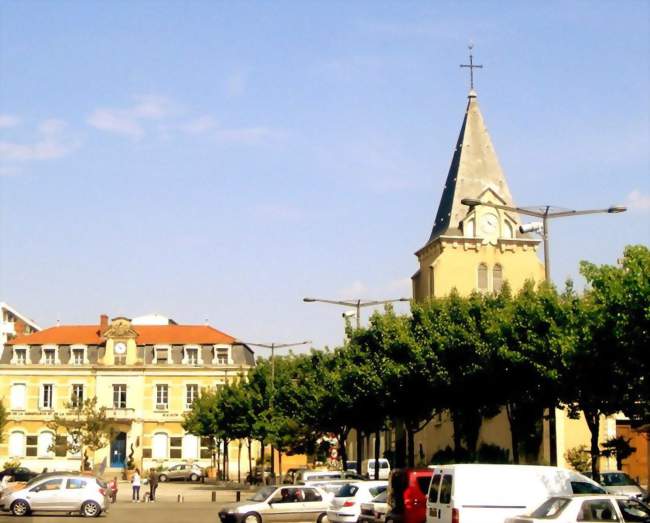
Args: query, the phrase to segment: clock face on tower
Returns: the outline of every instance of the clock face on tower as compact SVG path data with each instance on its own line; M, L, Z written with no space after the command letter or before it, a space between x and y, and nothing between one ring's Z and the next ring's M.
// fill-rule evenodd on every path
M498 218L495 214L491 213L487 213L482 216L481 221L481 231L488 235L493 235L497 231L498 223Z
M119 342L114 345L114 352L117 354L124 354L126 351L126 344L122 342Z

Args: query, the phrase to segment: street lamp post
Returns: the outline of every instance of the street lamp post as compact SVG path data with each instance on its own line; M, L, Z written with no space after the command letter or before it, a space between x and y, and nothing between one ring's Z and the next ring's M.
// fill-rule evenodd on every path
M570 210L555 208L549 205L537 207L514 207L468 198L463 198L461 203L472 208L479 206L486 206L498 209L517 213L542 219L542 221L519 226L520 233L536 232L542 237L544 248L544 259L545 281L550 283L551 277L549 243L549 219L583 215L605 213L612 214L624 212L628 209L623 206L612 206L602 209ZM549 407L549 448L551 465L557 465L557 445L556 428L555 405Z
M498 209L517 213L542 219L542 222L536 222L520 226L520 233L535 232L539 233L543 240L544 250L545 280L549 282L551 277L550 266L549 239L549 230L548 225L550 219L591 214L596 214L605 213L612 214L624 212L628 209L623 206L612 206L602 209L578 210L568 210L556 208L548 205L539 207L514 207L482 201L477 199L466 198L461 200L461 203L472 208L478 206L486 206Z
M302 301L309 303L317 302L337 305L349 307L354 307L356 310L356 326L358 330L360 327L360 316L361 308L380 305L397 302L406 302L411 301L407 298L403 298L386 300L371 301L373 300L363 300L359 299L355 300L332 300L313 298L305 297Z
M270 357L271 365L271 392L269 400L269 410L273 412L275 389L275 350L279 349L299 346L312 343L309 339L305 341L290 343L252 343L239 341L237 342L249 346L253 346L261 348L270 349L271 351L271 359ZM271 444L271 471L273 475L275 472L274 449ZM264 478L264 463L262 463L262 481ZM280 471L280 476L282 475L282 471Z

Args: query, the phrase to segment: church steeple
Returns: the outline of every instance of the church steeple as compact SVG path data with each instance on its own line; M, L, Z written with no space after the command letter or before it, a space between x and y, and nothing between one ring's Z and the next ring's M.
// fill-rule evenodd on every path
M504 205L513 206L512 197L479 108L476 93L473 89L469 91L467 108L446 181L429 241L444 235L463 236L462 221L469 209L460 202L464 198L479 198L489 189Z

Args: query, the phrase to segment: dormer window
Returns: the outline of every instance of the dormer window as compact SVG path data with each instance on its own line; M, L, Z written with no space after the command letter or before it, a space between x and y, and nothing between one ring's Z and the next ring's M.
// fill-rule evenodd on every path
M213 363L219 365L226 365L230 364L230 348L226 346L227 347L215 347L215 351Z
M27 364L27 347L15 347L13 350L13 358L11 363L17 365L23 365Z
M53 349L44 349L43 359L45 364L48 365L54 365L55 361L55 350Z
M80 345L72 345L70 349L70 359L69 363L73 365L83 365L87 363L86 356L86 346Z
M195 349L194 347L186 349L185 348L186 354L185 352L185 357L187 360L187 364L190 365L198 365L199 363L199 349Z
M58 358L58 347L54 346L43 346L42 348L41 359L39 363L42 365L54 365L59 363Z
M183 363L189 365L200 365L200 352L198 346L185 346L184 349L184 359Z
M170 346L155 346L154 349L154 363L159 364L168 364L170 361Z

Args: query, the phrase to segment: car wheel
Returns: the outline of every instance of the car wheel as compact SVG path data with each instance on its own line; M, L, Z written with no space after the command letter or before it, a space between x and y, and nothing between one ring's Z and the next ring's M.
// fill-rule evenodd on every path
M167 475L163 474L162 473L159 477L159 481L162 482L166 482L168 479Z
M242 518L242 523L261 523L261 519L259 515L259 514L250 512L244 515L243 520Z
M82 516L87 517L98 517L101 512L101 508L97 502L91 501L87 501L82 504L81 511Z
M29 504L24 500L20 499L13 502L11 506L11 511L14 516L24 516L29 514L30 510Z
M190 481L194 482L198 481L199 477L197 474L193 473L189 476Z
M329 521L326 513L323 513L319 515L317 519L317 523L329 523Z

